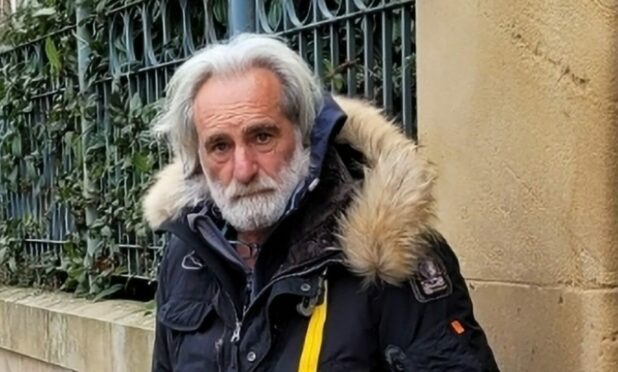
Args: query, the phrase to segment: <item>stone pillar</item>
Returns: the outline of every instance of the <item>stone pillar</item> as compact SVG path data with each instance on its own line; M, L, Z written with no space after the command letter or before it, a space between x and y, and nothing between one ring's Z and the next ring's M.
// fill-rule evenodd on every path
M437 193L440 228L459 255L464 275L468 278L477 314L488 334L501 368L506 371L618 371L618 0L417 0L417 54L419 141L439 170Z

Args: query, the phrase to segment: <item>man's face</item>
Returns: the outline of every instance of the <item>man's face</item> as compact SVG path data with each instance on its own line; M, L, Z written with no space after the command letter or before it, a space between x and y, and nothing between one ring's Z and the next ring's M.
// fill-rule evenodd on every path
M199 141L199 158L213 199L221 211L224 218L240 231L253 231L268 227L279 219L291 194L298 183L306 174L308 167L308 156L303 149L299 130L281 111L281 85L275 74L264 68L252 68L246 72L228 77L213 77L200 87L193 102L193 117Z

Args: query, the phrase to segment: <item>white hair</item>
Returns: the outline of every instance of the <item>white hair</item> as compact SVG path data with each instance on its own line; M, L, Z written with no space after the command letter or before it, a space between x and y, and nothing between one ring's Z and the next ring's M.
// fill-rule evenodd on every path
M305 147L309 144L309 137L315 118L323 103L323 95L321 85L302 58L287 46L283 41L272 36L253 34L241 34L226 42L207 46L182 64L175 72L167 87L167 94L163 111L155 120L153 129L156 133L165 135L171 145L174 155L182 161L184 177L188 177L199 169L198 144L197 134L192 117L192 108L194 97L201 86L212 76L226 75L242 73L253 67L261 67L272 71L280 80L282 87L281 107L283 112L290 121L299 126Z

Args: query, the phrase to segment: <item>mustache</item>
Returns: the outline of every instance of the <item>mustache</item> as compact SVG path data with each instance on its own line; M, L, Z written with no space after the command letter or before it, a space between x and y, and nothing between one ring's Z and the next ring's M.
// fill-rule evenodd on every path
M259 194L270 193L277 191L279 187L279 183L274 179L266 175L259 175L254 181L249 184L243 184L233 180L224 191L225 197L229 200L236 200L248 197L255 196Z

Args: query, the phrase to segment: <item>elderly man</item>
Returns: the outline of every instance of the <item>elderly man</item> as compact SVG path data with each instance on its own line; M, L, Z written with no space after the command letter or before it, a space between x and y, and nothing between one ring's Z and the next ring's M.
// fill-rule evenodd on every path
M156 122L155 130L168 136L175 160L161 171L144 201L144 214L153 228L169 232L170 238L159 272L158 306L153 371L494 371L498 369L484 334L473 316L472 305L454 253L433 227L431 187L435 176L414 145L375 108L358 100L328 97L303 61L281 41L265 36L243 35L223 44L211 45L181 65L169 83L166 108Z

